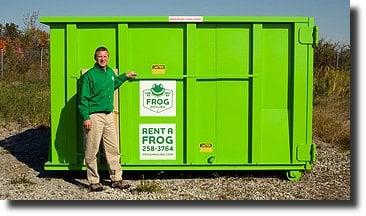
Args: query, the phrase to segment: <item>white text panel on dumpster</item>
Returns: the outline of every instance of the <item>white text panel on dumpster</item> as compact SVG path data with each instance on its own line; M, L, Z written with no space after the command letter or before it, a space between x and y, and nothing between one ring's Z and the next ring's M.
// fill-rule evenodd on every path
M176 160L176 124L139 124L139 137L140 143L139 147L140 155L140 160Z

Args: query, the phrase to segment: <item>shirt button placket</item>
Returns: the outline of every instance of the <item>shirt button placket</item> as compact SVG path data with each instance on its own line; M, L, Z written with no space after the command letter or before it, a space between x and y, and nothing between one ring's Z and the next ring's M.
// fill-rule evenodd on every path
M108 75L108 79L106 76L107 87L108 95L108 97L111 104L111 100L110 89L110 85L108 85L109 78L108 80L109 76ZM106 74L107 74L107 73L106 72Z

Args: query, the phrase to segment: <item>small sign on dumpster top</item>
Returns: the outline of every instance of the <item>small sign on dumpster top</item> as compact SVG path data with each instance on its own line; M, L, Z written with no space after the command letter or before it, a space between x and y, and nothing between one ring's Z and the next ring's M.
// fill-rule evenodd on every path
M203 22L203 16L169 16L169 22Z

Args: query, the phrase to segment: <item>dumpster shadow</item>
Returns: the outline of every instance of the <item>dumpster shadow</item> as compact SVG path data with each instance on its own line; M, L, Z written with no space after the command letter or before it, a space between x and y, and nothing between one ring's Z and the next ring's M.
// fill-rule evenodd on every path
M254 178L272 178L284 180L288 181L285 176L282 172L274 171L267 171L239 170L235 171L231 170L223 170L219 171L211 170L196 170L192 171L124 171L123 178L127 180L153 180L160 179L158 180L167 179L197 179L201 178L206 179L213 179L222 177L227 178L243 178L247 179Z
M77 181L77 177L78 178L82 176L81 172L61 171L44 171L44 165L48 160L49 147L50 139L50 127L44 125L34 128L28 129L22 132L6 138L0 141L0 146L2 147L15 157L18 161L26 165L38 173L37 178L61 178L69 182L79 186L83 187L83 183Z
M76 186L87 189L89 186L89 184L83 182L86 182L86 173L85 171L81 171L69 170L67 171L48 171L40 173L37 177L42 178L47 178L62 179L67 182ZM103 183L103 182L101 178L101 183Z
M57 126L57 130L52 132L55 133L55 139L53 144L54 148L54 152L52 153L58 152L54 155L53 161L58 161L59 164L66 163L77 163L77 153L82 146L82 140L80 140L81 128L81 123L80 116L78 112L77 103L77 99L78 95L75 94L67 101L59 114L58 122L54 122ZM57 113L54 114L57 115Z
M38 127L29 129L15 135L6 138L0 141L0 146L7 150L10 153L19 161L25 164L32 169L40 173L44 172L43 167L44 164L47 160L48 156L48 152L50 133L50 127L42 125Z

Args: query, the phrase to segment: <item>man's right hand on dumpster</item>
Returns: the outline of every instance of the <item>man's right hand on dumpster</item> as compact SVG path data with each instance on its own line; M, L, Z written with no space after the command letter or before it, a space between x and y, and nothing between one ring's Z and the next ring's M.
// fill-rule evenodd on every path
M137 75L134 71L129 71L131 72L128 72L125 74L127 78L131 79L135 79Z
M88 130L90 130L92 125L92 123L90 119L86 120L83 122L83 124L84 128Z

